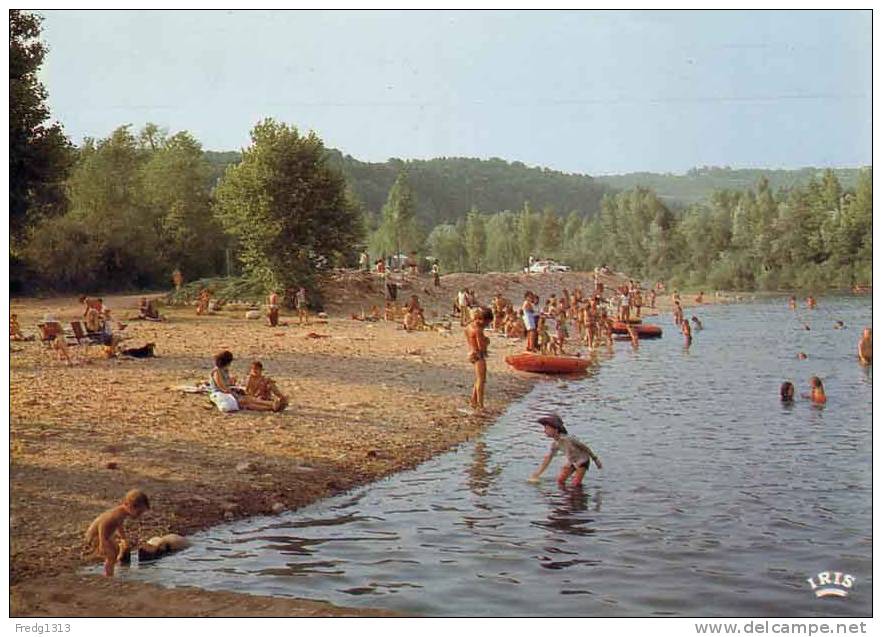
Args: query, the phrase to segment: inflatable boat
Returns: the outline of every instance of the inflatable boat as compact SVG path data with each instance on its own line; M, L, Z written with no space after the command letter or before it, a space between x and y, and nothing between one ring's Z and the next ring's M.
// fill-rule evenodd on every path
M631 326L637 332L638 338L660 338L662 335L662 330L660 326L649 324L639 324ZM628 335L628 327L624 322L617 321L612 324L612 333Z
M544 355L527 352L519 354L507 356L504 361L519 371L552 374L560 374L584 372L590 364L590 360L576 357Z

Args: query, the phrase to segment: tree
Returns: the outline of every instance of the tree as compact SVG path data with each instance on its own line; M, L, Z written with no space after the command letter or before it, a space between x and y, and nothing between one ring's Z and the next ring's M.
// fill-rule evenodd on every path
M464 246L465 242L458 229L454 224L439 224L432 231L426 240L426 245L432 256L437 259L445 271L449 272L462 270L466 259Z
M561 246L562 234L560 219L551 207L546 207L543 213L540 229L539 244L544 256L557 256L557 253Z
M481 272L481 265L484 260L487 240L486 234L485 221L483 216L474 206L466 218L465 244L470 266L477 272Z
M519 251L519 261L526 266L529 256L533 255L536 248L540 224L540 220L536 214L532 212L529 202L524 202L523 208L518 216L517 223L517 231Z
M39 39L42 17L17 10L9 10L10 37L9 82L10 98L9 125L9 173L10 207L9 211L10 231L14 240L22 239L27 228L42 218L63 212L65 204L63 183L74 159L73 150L59 123L47 124L50 114L45 102L48 93L37 78L37 71L42 64L47 48Z
M181 269L188 279L199 278L220 271L223 251L227 242L217 221L211 213L210 165L206 161L200 144L187 132L180 132L170 137L158 134L155 125L147 124L138 138L150 156L141 170L144 202L151 208L151 215L157 217L157 229L159 234L161 257L169 269Z
M508 210L490 216L486 221L486 233L487 237L485 257L485 268L496 271L519 271L523 266L519 253L517 230L517 216Z
M323 142L313 131L304 136L294 127L267 119L258 123L251 131L251 146L244 151L241 163L228 168L216 190L215 212L226 230L239 240L239 258L247 275L269 287L311 282L312 276L324 259L333 259L354 248L361 235L361 212L348 196L343 175L328 164Z
M383 253L393 252L397 255L405 251L410 252L418 249L420 242L420 233L415 219L416 209L416 202L406 174L401 171L389 191L386 203L382 210L382 221L380 227L375 235L373 247Z

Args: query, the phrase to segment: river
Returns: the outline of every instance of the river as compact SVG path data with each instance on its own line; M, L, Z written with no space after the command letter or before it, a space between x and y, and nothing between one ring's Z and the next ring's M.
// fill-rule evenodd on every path
M783 299L692 309L705 323L688 350L667 315L657 320L666 332L661 340L643 341L637 351L623 341L601 356L590 374L580 379L543 379L479 438L407 472L294 512L221 525L193 536L194 547L122 575L163 584L325 600L345 606L380 607L429 616L855 616L872 614L871 440L872 372L856 364L856 346L862 327L871 325L870 297L820 298L818 310L789 311ZM550 444L534 418L547 411L558 411L574 436L588 443L602 459L603 470L591 466L582 489L559 488L554 478L564 459L556 458L540 484L526 482ZM777 389L786 378L806 393L811 375L822 377L830 401L821 409L803 399L788 407L780 403ZM852 575L855 580L846 597L816 597L808 580L825 571ZM836 319L844 321L846 329L833 329Z

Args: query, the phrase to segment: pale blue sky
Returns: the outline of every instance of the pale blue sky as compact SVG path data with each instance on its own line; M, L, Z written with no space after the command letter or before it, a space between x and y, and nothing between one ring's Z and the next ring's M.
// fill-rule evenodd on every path
M45 11L43 39L51 46L42 75L49 91L49 108L77 144L86 136L103 137L120 124L154 122L173 131L188 130L210 150L234 150L247 144L250 127L266 116L316 131L327 144L366 162L444 156L495 157L572 172L603 174L638 171L681 172L699 164L747 167L855 166L871 164L871 15L867 12L717 12L491 11L481 12L161 11Z

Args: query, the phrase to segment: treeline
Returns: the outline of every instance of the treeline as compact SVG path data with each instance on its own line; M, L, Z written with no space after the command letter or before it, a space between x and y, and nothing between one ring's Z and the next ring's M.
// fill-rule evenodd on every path
M219 176L193 135L185 131L171 135L150 123L137 133L124 125L102 140L87 139L79 150L65 185L66 200L62 213L35 220L14 246L21 289L84 290L139 289L170 286L171 272L180 269L188 281L220 274L241 274L269 288L311 284L315 272L321 268L353 262L358 243L363 234L361 210L348 192L342 174L327 163L327 150L315 134L301 135L295 128L266 119L252 129L252 144Z
M168 284L171 272L178 267L191 278L215 274L223 268L225 249L233 244L213 216L210 169L199 143L186 131L169 136L151 123L136 134L127 126L120 127L104 140L87 139L76 153L76 160L66 183L66 213L44 219L31 226L20 247L20 254L27 267L26 278L40 287L60 290L142 288Z
M854 188L845 190L832 170L825 171L819 180L812 178L804 186L773 192L767 179L761 177L754 188L746 191L715 191L708 201L679 210L667 206L652 190L641 188L604 197L599 215L589 219L573 213L563 218L549 208L538 214L527 205L517 212L505 211L487 215L473 209L461 222L436 226L428 236L425 247L449 269L490 270L514 270L526 266L529 256L557 258L576 269L589 270L602 263L648 280L662 279L679 286L700 288L781 290L843 287L872 282L872 171L866 168L858 174Z
M804 186L813 179L820 179L823 171L819 169L808 167L797 169L735 169L728 167L703 166L691 169L684 174L657 173L641 172L618 175L606 175L595 177L598 182L616 191L623 191L641 187L653 190L662 200L671 205L686 205L709 200L713 193L720 190L750 190L762 178L767 180L771 189L775 191L786 190ZM854 189L861 169L837 168L832 170L844 188Z
M599 213L602 197L614 190L587 175L568 174L545 168L529 167L520 162L509 162L496 158L485 160L470 158L437 158L429 160L402 160L393 158L383 163L362 162L337 150L328 149L328 163L342 172L352 193L365 211L367 225L379 225L379 214L395 181L401 174L405 174L415 199L414 215L419 226L428 230L441 223L455 223L473 208L484 210L518 209L526 201L564 211L574 211L583 217ZM236 164L241 158L240 153L207 151L206 158L212 166L214 179L220 178L227 166Z

